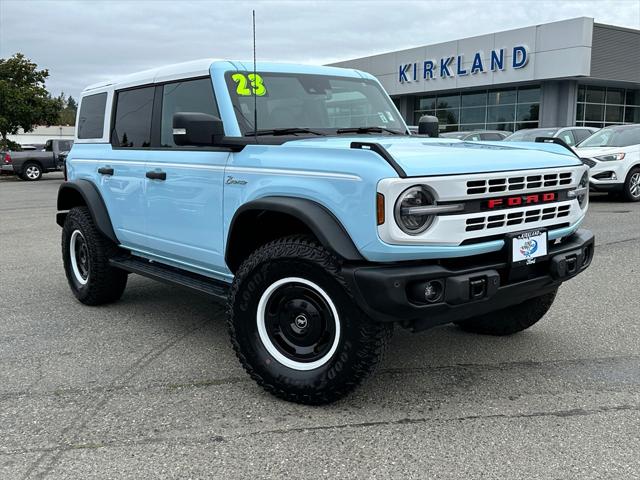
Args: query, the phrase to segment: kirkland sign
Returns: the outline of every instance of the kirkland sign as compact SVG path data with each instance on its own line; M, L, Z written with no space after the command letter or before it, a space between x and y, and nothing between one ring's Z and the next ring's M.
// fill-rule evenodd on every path
M475 53L471 67L468 69L463 68L464 58L462 55L446 57L442 58L438 61L426 60L421 63L416 62L400 65L398 81L402 83L416 81L419 79L430 80L438 77L443 78L449 77L473 75L490 71L503 71L509 66L513 69L519 69L525 67L528 61L528 52L525 46L522 45L513 47L512 54L511 65L507 65L504 48L491 51L489 59L486 64L482 60L482 52Z

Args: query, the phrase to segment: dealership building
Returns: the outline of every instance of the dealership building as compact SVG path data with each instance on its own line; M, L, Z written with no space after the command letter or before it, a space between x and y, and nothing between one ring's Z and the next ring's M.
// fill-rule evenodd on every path
M391 95L407 123L415 125L423 114L437 115L441 130L451 131L480 129L515 130L522 128L569 126L600 126L625 123L640 123L640 30L595 23L592 18L583 17L408 49L340 62L333 66L359 69L373 74Z

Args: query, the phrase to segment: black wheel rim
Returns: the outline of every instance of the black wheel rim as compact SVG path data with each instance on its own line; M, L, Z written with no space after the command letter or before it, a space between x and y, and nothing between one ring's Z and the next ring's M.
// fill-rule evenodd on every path
M272 293L266 305L265 312L265 327L270 340L282 355L296 362L313 362L322 358L329 352L334 341L336 333L336 322L330 307L323 297L315 290L306 285L298 283L290 283L280 287Z

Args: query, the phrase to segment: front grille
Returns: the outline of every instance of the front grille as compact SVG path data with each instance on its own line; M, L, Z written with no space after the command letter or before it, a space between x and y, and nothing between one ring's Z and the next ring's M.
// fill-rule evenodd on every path
M596 164L597 163L593 160L589 158L580 158L583 164L587 165L590 168L594 167Z
M567 185L571 183L572 172L563 172L561 173L538 174L532 175L508 177L467 181L467 194L470 195L503 192L526 190L548 187Z
M570 205L560 205L542 208L499 214L484 215L470 218L466 220L466 232L473 231L485 230L509 226L549 220L568 216L570 212Z

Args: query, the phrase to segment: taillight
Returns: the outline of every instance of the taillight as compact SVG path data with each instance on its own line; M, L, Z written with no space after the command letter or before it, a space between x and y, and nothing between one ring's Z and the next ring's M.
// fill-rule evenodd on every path
M12 159L9 153L5 153L4 159L4 163L6 164L10 164L12 163Z

